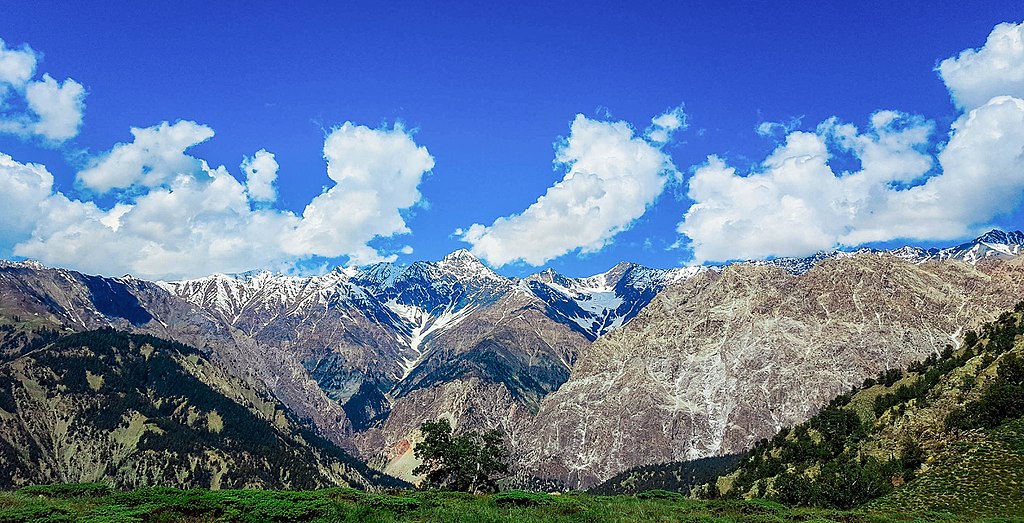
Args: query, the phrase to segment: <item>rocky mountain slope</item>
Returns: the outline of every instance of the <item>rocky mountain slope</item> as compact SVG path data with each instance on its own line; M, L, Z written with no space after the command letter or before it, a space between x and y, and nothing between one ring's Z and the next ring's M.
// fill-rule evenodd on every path
M20 354L0 365L0 488L6 489L27 484L61 482L105 482L120 488L150 485L215 488L314 488L339 485L367 488L401 485L398 481L371 470L339 448L297 426L281 405L229 375L191 347L153 337L106 329L66 334L44 332L16 351ZM25 326L0 316L7 333Z
M714 481L715 490L729 496L768 497L790 504L848 508L869 502L872 508L905 513L941 510L965 515L1010 517L1024 515L1024 329L1024 300L976 332L968 332L959 348L949 347L903 369L890 369L838 396L811 419L759 442L735 471Z
M445 416L464 428L502 428L514 447L520 474L551 478L575 487L592 485L632 466L739 452L780 427L808 418L825 398L873 373L920 356L897 347L936 350L970 326L1015 301L1022 291L1021 233L992 232L966 244L945 250L908 249L821 254L804 259L660 270L623 263L604 274L575 279L547 271L519 280L497 275L464 250L438 261L339 269L320 276L306 277L256 273L157 283L130 278L100 278L26 262L0 262L0 313L40 326L77 331L109 326L195 345L212 364L307 422L320 434L395 475L410 478L417 427L423 421ZM10 341L0 360L16 356L25 339Z
M210 313L170 294L161 285L132 278L101 278L63 269L46 268L33 262L0 262L0 315L19 319L34 328L49 328L72 332L109 327L157 336L199 348L205 357L250 387L280 401L300 419L308 419L322 434L338 444L351 445L345 435L351 431L351 425L341 405L331 399L308 374L296 354L272 345L262 344Z
M588 278L566 278L549 271L520 281L499 276L465 250L450 254L438 262L417 262L407 267L384 263L356 270L336 270L322 277L300 278L262 273L233 277L217 275L202 279L161 284L166 290L216 316L266 346L276 346L296 356L328 396L343 406L355 434L351 440L362 452L384 466L411 456L411 437L422 420L445 416L472 426L498 426L513 437L538 408L541 399L563 384L579 354L594 338L628 322L667 284L704 269L653 270L623 262L608 272Z
M888 254L864 253L825 259L800 276L776 267L737 263L718 271L708 271L665 289L630 324L599 339L580 357L565 385L544 400L529 429L535 436L530 446L522 449L528 468L575 486L593 485L624 469L643 464L687 460L742 451L781 428L808 419L827 399L885 368L900 367L955 342L966 326L992 317L1024 296L1024 258L989 260L973 265L956 260L917 263Z
M202 347L208 357L284 403L301 418L309 418L322 434L386 466L389 453L409 454L411 437L422 420L445 416L483 427L498 421L484 412L502 413L500 425L510 434L537 410L541 398L563 384L580 351L588 345L587 336L550 317L557 308L542 300L523 282L498 276L465 251L459 251L438 262L419 262L407 267L380 264L360 270L336 270L322 276L304 278L258 273L156 284L131 278L99 278L23 262L0 266L0 310L31 317L45 325L82 330L110 325L179 340ZM657 271L654 277L613 280L619 287L604 294L628 293L616 302L630 317L641 306L634 302L652 298L654 289L639 289L639 285L660 286L667 271ZM602 322L616 314L601 309Z

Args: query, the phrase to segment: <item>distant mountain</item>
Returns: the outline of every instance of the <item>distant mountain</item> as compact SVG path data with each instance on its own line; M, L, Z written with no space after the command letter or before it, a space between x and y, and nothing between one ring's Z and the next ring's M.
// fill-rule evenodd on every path
M1024 232L1019 231L1007 232L996 230L992 230L971 241L956 246L943 249L924 249L911 247L895 250L893 254L922 262L926 261L955 259L973 264L985 259L1009 259L1020 255L1024 246Z
M523 279L524 283L531 292L547 304L549 316L584 334L588 339L593 340L627 323L667 285L673 282L683 280L708 269L696 267L667 270L652 269L625 262L621 262L607 272L585 278L575 278L565 277L549 269Z
M875 372L924 355L895 351L912 340L915 351L936 350L1024 294L1024 258L1019 258L1021 234L994 232L951 249L825 253L807 258L661 270L621 262L606 273L584 278L566 277L549 270L521 279L500 277L464 249L437 261L336 269L320 276L303 277L257 272L166 282L96 277L28 262L0 262L0 319L65 332L109 327L193 345L214 366L285 409L327 439L395 476L412 479L417 428L425 420L447 417L460 429L499 428L508 434L522 477L587 488L633 466L690 460L742 451L780 426L806 420L829 396ZM0 361L18 357L31 340L21 334L0 331Z
M994 229L968 242L951 247L926 249L912 246L906 246L891 250L865 249L854 251L825 251L806 257L785 257L766 260L752 260L747 263L780 267L794 274L803 274L825 259L848 256L865 253L887 254L918 263L940 260L957 260L973 264L985 259L1009 259L1020 255L1024 246L1024 232L1020 231L1006 232Z
M447 414L471 424L497 424L516 438L517 428L538 408L541 399L561 386L579 354L591 340L627 323L666 285L707 269L655 270L624 262L605 273L586 278L566 278L549 271L520 280L498 276L467 251L459 250L436 262L416 262L408 266L381 263L358 269L337 269L325 275L307 278L259 273L230 276L221 275L159 284L174 295L214 315L265 346L278 346L295 355L329 397L342 405L353 430L362 434L352 440L367 453L384 446L383 462L394 461L386 455L409 451L407 439L422 420ZM467 394L472 398L446 407L441 406ZM485 412L504 413L499 420Z

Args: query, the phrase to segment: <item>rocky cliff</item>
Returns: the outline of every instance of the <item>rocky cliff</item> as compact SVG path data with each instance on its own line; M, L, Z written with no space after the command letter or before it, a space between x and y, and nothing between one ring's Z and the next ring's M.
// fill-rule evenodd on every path
M665 289L630 324L597 340L580 358L566 383L543 401L539 412L531 421L532 442L522 448L527 468L576 486L589 486L633 465L700 458L745 450L754 442L809 417L833 396L885 368L897 368L955 343L965 327L990 318L1024 297L1024 259L990 260L974 265L956 260L918 263L887 254L865 253L826 259L800 276L772 266L735 264L718 271L709 271Z

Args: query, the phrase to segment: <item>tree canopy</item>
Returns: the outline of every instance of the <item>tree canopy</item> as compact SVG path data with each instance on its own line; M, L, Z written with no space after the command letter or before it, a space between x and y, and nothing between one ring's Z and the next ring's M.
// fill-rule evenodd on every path
M497 480L509 472L508 459L509 453L505 445L503 432L496 430L490 430L482 433L470 431L456 435L447 419L423 422L420 428L424 439L416 445L414 453L423 463L413 470L414 474L426 474L424 487L478 493L497 491Z

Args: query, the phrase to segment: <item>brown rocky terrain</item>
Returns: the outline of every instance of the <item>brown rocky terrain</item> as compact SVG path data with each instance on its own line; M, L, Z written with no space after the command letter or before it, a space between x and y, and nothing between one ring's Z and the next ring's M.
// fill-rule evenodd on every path
M629 467L642 464L685 460L746 450L755 441L808 418L827 400L883 369L903 366L953 343L966 327L992 318L1024 297L1024 259L986 260L976 266L958 261L916 263L887 255L866 253L827 259L802 275L793 275L777 267L740 264L705 273L667 288L628 325L599 339L580 357L568 381L556 392L545 398L530 425L531 441L522 447L526 470L561 479L571 486L589 486Z
M179 341L197 347L204 358L332 441L396 475L410 480L417 429L421 422L446 416L461 429L501 428L509 436L519 474L559 480L571 486L589 486L631 466L740 452L758 439L809 417L830 397L884 368L897 367L954 342L965 327L987 319L1024 296L1024 264L1010 235L996 231L969 243L945 250L899 249L891 252L823 253L810 258L661 271L625 264L591 278L566 278L549 271L520 281L501 277L463 251L436 262L419 262L408 267L380 264L363 269L338 269L320 277L292 277L264 273L156 283L130 278L100 278L26 262L0 262L0 314L33 326L78 331L109 326ZM28 340L4 331L2 360L15 359Z

